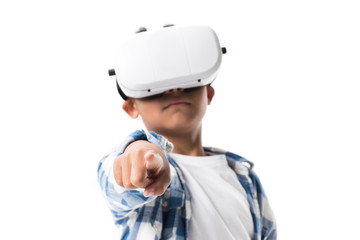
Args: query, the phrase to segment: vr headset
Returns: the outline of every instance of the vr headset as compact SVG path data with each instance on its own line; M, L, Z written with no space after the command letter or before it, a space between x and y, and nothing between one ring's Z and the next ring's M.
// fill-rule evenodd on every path
M139 99L161 94L168 90L180 88L184 89L198 87L207 85L213 82L217 75L222 59L222 54L226 54L226 48L221 48L216 34L210 27L204 26L188 26L184 27L170 26L154 31L145 31L135 34L119 48L115 69L109 69L109 76L116 76L117 89L123 99L134 98Z

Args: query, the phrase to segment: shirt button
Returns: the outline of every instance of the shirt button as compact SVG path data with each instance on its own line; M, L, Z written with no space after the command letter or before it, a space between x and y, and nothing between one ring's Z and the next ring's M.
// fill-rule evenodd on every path
M168 205L168 201L164 201L162 205L165 207L169 206Z

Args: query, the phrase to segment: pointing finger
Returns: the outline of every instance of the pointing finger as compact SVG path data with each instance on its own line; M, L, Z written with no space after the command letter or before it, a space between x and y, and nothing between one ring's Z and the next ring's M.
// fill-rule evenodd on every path
M146 168L149 170L154 170L161 169L163 165L163 161L160 155L152 151L148 151L144 156L144 157L146 161Z

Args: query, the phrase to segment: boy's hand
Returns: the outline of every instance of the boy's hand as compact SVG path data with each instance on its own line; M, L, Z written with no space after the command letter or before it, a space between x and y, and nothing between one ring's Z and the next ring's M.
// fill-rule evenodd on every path
M121 186L128 189L145 188L144 196L158 196L162 195L170 184L170 169L168 161L163 150L159 146L145 141L141 140L131 143L125 150L125 152L114 160L114 165L113 170L116 183Z

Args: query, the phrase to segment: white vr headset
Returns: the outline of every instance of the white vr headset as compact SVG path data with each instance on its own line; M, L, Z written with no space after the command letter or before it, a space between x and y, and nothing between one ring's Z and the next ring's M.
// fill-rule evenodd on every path
M212 83L216 76L221 64L222 54L226 53L226 49L220 47L219 41L217 35L210 27L204 26L189 26L185 27L171 26L155 31L146 31L135 34L119 48L115 69L109 70L109 76L116 76L117 87L120 94L124 100L130 98L144 98L161 94L168 90L179 88L183 89L204 86Z

